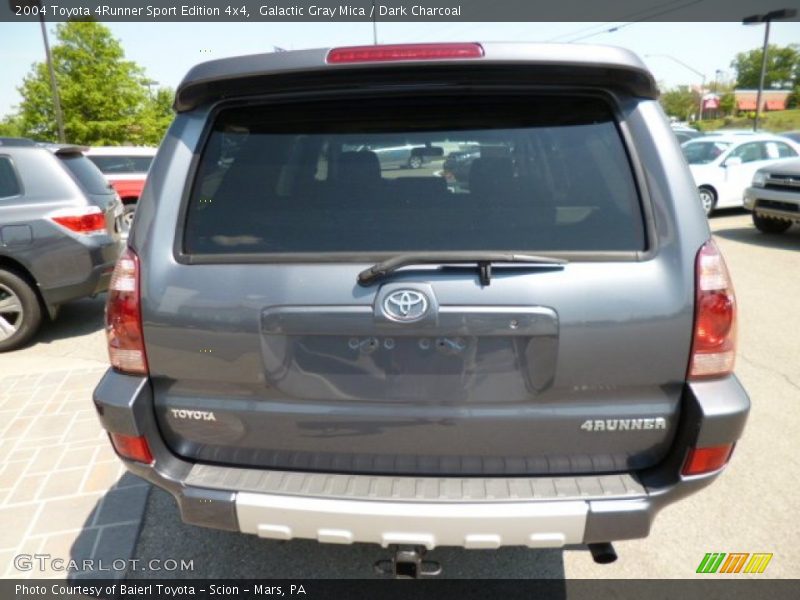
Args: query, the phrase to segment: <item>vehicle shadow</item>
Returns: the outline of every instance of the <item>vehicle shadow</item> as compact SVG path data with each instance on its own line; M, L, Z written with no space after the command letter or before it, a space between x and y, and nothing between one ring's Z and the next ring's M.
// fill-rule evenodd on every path
M763 234L752 225L750 226L718 229L713 232L714 235L725 239L764 247L791 250L796 250L800 249L800 226L794 226L782 234Z
M61 306L55 320L45 320L39 333L34 337L33 344L40 343L50 343L62 339L82 336L90 334L102 329L104 325L104 310L106 297L104 293L92 298L88 297L69 302Z
M376 561L390 558L390 551L373 544L335 545L319 543L311 540L273 541L238 533L208 529L187 525L182 522L175 502L169 494L154 487L148 499L147 508L135 551L135 557L144 565L155 559L192 561L191 570L165 572L145 570L129 572L128 579L164 578L257 578L262 579L285 578L383 578L373 569ZM518 547L495 550L467 550L447 547L433 550L425 558L442 564L442 578L564 579L563 550L534 550ZM549 597L566 597L566 592L553 596L550 588Z
M149 483L126 471L106 492L96 503L83 524L81 530L70 547L66 576L67 580L94 579L122 579L130 570L133 556L151 487Z

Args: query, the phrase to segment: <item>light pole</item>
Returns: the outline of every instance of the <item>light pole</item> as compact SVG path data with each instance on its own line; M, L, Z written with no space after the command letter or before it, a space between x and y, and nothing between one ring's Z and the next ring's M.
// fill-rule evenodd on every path
M699 106L699 121L702 121L703 115L703 98L706 81L706 75L695 69L684 62L668 54L649 54L645 57L660 57L669 59L689 70L701 77L700 101Z
M159 85L159 82L155 80L147 78L145 78L140 82L144 85L148 87L148 94L151 99L153 98L152 88Z
M752 15L743 19L742 24L746 25L762 23L766 25L765 30L764 43L762 53L762 62L757 95L755 116L753 130L757 132L761 109L761 102L763 91L767 61L768 46L771 21L793 18L798 12L794 9L781 9L758 15Z

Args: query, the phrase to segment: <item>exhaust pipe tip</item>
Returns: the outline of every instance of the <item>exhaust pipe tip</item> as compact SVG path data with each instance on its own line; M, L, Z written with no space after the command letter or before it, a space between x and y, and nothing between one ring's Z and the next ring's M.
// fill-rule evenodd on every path
M612 544L607 542L608 543L591 543L587 545L595 563L600 564L609 564L614 562L618 559L616 552L613 547Z

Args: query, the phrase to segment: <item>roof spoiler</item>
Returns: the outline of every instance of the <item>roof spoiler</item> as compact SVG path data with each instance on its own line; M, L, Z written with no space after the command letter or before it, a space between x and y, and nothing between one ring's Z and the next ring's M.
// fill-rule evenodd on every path
M332 64L326 61L333 49L324 49L262 54L222 59L200 64L191 69L177 89L174 106L176 112L185 112L205 104L228 98L315 91L432 84L436 86L485 84L508 85L517 84L608 89L643 98L658 98L658 91L654 78L641 61L632 52L614 47L568 44L534 44L492 43L482 45L486 55L468 60L453 58L434 60L401 60L390 62L368 62Z
M58 156L58 155L81 154L89 150L88 146L84 146L73 144L40 143L42 144L38 145L49 150Z

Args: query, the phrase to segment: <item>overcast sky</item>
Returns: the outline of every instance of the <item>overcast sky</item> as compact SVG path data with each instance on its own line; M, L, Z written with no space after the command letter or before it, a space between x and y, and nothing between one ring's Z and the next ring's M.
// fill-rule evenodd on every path
M579 42L616 45L633 50L644 60L659 82L669 87L679 84L700 84L701 77L664 54L683 62L706 76L709 84L714 80L716 71L721 69L723 78L733 78L730 64L736 53L759 47L763 44L764 26L744 26L738 23L641 23L627 24L609 23L378 23L379 43L441 41L570 41L583 36L591 36ZM291 49L372 43L372 23L317 23L109 23L112 32L121 41L127 57L145 68L148 76L163 86L175 87L191 66L204 60L236 55L272 51L274 46ZM13 111L20 98L16 89L34 62L43 60L44 52L38 23L7 23L0 23L0 116ZM800 42L800 22L777 22L772 24L771 43L782 45ZM620 28L614 32L603 32L616 25Z

